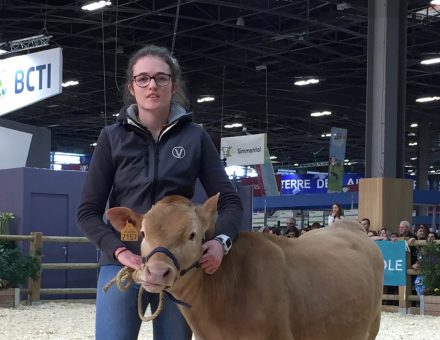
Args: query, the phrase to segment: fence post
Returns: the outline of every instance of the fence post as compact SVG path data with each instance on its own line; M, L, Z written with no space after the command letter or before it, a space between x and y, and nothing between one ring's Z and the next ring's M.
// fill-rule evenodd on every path
M43 234L41 232L31 232L31 235L34 239L30 241L29 250L31 256L35 256L38 260L41 268L42 260ZM37 280L29 279L30 299L31 303L33 302L40 301L41 297L40 295L41 283L41 270L40 274Z
M408 275L408 271L411 267L411 259L410 252L406 252L406 285L404 286L399 286L399 310L401 314L409 314L409 310L411 306L411 302L408 298L411 294L412 284L411 275Z

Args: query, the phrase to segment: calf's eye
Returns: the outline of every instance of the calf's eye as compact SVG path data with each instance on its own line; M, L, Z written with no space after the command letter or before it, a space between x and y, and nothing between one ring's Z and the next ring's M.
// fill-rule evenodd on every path
M141 231L140 233L142 238L145 238L145 235L144 231Z
M193 232L192 232L189 237L189 240L193 240L194 239L196 234Z

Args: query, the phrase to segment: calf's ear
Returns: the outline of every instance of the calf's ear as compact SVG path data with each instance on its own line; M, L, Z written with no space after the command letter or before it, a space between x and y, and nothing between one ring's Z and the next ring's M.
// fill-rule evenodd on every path
M214 227L217 214L217 206L220 193L218 193L211 197L201 206L197 208L197 214L201 220L204 230L209 240L214 232Z
M115 229L121 231L123 227L125 227L126 223L128 222L132 223L135 228L139 230L141 229L143 215L135 213L134 211L128 208L124 207L115 207L107 210L106 215L109 220Z

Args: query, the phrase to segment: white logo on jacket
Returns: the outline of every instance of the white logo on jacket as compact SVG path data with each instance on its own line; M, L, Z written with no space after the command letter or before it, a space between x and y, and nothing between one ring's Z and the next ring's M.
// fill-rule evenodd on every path
M185 157L186 153L185 148L181 146L177 146L172 149L172 155L176 158L181 159Z

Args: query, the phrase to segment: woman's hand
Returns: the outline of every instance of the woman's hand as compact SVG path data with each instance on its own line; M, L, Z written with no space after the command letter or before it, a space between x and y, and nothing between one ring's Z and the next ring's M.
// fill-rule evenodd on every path
M219 267L222 261L224 254L224 249L220 242L216 240L210 240L203 244L203 254L201 257L199 262L202 269L208 274L213 274Z
M142 263L142 257L133 253L129 250L128 249L123 251L118 254L118 249L114 252L119 255L117 255L117 260L122 264L125 266L129 267L136 270L141 268Z

